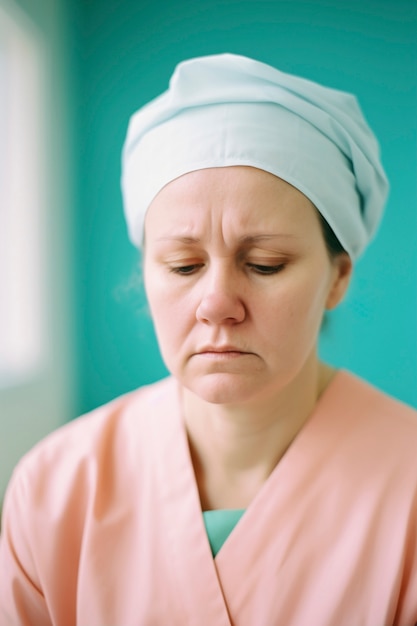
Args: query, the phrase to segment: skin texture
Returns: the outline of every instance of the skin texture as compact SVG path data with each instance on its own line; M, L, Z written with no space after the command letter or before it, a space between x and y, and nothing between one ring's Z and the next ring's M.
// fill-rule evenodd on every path
M183 396L184 416L204 508L248 504L279 460L311 412L318 397L330 380L332 372L317 360L317 339L324 311L335 307L343 297L349 282L351 263L347 255L329 259L316 210L303 194L281 179L256 168L236 166L191 172L171 182L160 191L148 209L145 226L146 239L144 271L146 291L161 351L167 367L180 383Z

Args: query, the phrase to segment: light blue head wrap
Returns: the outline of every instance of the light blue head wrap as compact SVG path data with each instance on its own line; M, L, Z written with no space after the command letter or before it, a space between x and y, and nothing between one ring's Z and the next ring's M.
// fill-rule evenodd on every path
M188 172L205 168L241 165L257 167L280 177L304 193L314 204L329 224L345 249L354 260L359 256L374 233L380 220L388 188L387 181L380 161L378 144L363 116L354 96L280 71L266 64L239 55L222 54L192 59L179 64L175 70L167 91L138 111L131 119L123 152L122 184L125 212L130 238L136 246L141 247L145 214L149 205L158 192L170 181Z

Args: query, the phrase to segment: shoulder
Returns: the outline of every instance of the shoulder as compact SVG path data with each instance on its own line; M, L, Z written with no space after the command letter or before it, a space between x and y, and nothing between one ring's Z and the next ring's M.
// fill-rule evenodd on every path
M342 401L346 411L351 413L360 410L362 419L367 420L377 419L381 424L385 422L399 428L410 428L413 432L417 427L417 410L382 391L356 375L344 370L340 370L336 375L329 389L332 401Z
M91 491L98 488L98 484L103 473L124 472L131 466L140 464L140 451L147 451L147 440L151 413L153 419L158 419L160 401L174 403L176 386L172 378L168 378L126 394L62 426L41 441L24 456L15 469L7 491L25 491L28 498L56 504L70 498L72 491L76 491L81 498L83 491Z
M146 426L149 409L157 407L159 399L174 392L174 383L170 377L152 384L142 387L118 397L111 401L71 421L57 429L32 448L30 452L23 457L22 463L27 463L40 458L55 450L62 452L62 448L73 450L77 455L88 454L97 442L105 437L107 432L117 436L118 431L127 430L133 427L140 431Z
M406 474L414 485L417 483L417 410L394 398L353 374L343 370L338 372L326 391L323 398L324 414L323 426L332 432L333 441L337 440L337 452L345 450L351 458L355 455L355 463L367 468L380 468L381 473L397 472Z
M150 440L155 439L151 423L159 428L161 416L169 420L172 413L163 409L168 405L175 409L176 385L171 378L127 394L61 427L38 444L22 458L14 472L5 496L0 551L0 569L5 573L4 585L0 585L0 605L7 607L13 602L12 587L16 590L15 597L24 597L27 603L38 617L32 623L46 623L47 608L43 597L38 591L44 587L53 589L57 580L66 588L68 597L76 597L79 562L86 543L101 529L112 527L120 519L136 519L131 512L137 498L131 496L147 488L152 472ZM58 606L62 609L62 596Z

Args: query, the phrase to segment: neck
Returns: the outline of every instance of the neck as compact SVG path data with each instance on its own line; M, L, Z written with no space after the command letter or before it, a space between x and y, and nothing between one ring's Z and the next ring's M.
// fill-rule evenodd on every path
M189 439L192 458L203 509L222 508L246 508L259 490L284 454L310 415L319 397L330 381L334 373L330 368L320 363L315 359L305 367L293 381L283 389L268 396L243 405L220 405L207 403L187 389L183 389L182 394L184 418Z

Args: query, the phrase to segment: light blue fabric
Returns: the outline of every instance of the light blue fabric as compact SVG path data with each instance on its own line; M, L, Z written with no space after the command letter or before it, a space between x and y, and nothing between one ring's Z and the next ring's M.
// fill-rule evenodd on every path
M217 555L224 543L243 515L245 511L244 509L229 509L231 510L222 509L222 510L203 511L203 516L207 534L212 552L213 556Z
M123 152L122 183L125 211L130 237L136 246L141 246L145 213L152 200L164 185L182 174L199 169L237 165L254 166L279 176L300 190L315 204L353 259L358 257L374 233L380 220L388 188L387 181L380 161L377 141L367 124L353 95L325 87L311 81L282 72L268 65L239 55L222 54L192 59L178 65L172 77L167 91L137 112L131 119Z

